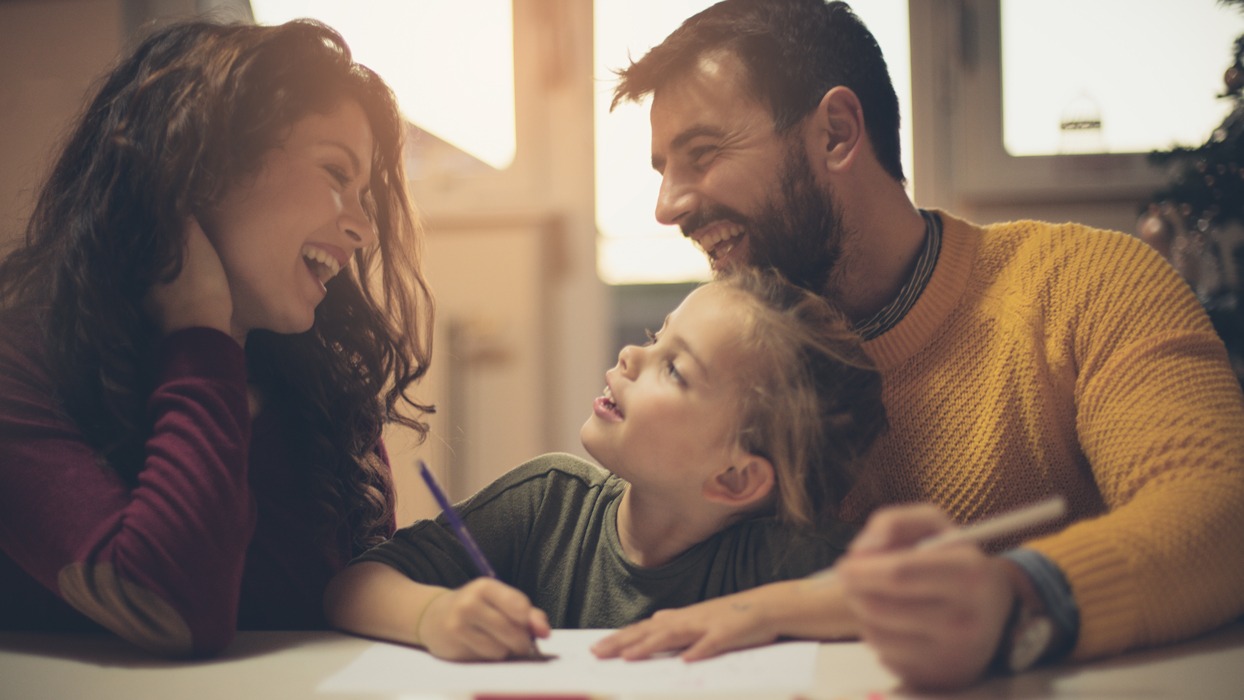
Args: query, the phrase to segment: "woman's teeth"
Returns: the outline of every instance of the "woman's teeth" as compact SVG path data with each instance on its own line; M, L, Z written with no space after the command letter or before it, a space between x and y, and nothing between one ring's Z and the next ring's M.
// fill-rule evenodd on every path
M341 265L336 258L321 249L308 245L304 245L301 250L301 254L307 262L309 267L321 283L325 283L340 271Z

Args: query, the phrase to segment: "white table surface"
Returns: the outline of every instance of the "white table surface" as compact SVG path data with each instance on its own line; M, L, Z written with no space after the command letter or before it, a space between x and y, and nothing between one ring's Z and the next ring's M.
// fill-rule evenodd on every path
M0 632L0 700L74 699L225 698L299 699L312 697L345 700L352 698L424 700L409 694L319 694L315 690L321 681L344 668L374 642L332 632L242 632L222 657L204 661L176 662L154 659L114 637ZM1244 697L1244 622L1238 622L1179 645L1142 651L1084 665L1066 665L1038 670L1012 678L994 678L962 693L936 697L972 699L983 698L1107 700L1238 700ZM902 691L865 645L857 643L821 644L815 687L797 697L818 700L901 698L920 697ZM737 700L793 697L786 693L733 695ZM644 695L652 699L688 696Z

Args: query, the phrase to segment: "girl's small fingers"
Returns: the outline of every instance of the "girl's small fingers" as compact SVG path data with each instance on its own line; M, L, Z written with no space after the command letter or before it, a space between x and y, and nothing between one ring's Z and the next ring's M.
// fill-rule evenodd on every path
M646 659L658 653L682 650L699 638L700 634L686 630L674 631L666 629L653 631L642 639L628 647L622 654L623 659L634 660Z
M682 659L689 662L712 658L733 650L756 646L764 642L751 643L740 639L728 639L724 637L711 638L707 634L681 654Z
M592 646L592 652L599 658L610 658L620 655L622 650L639 640L644 636L645 623L636 623L621 629L601 639Z
M516 622L503 612L494 608L490 608L482 611L476 622L476 628L493 639L508 651L508 655L525 656L530 652L532 636L525 618L520 622Z
M546 614L542 610L532 607L528 619L529 629L534 637L543 638L548 638L551 633L551 627Z
M470 631L465 637L463 642L471 651L472 659L496 661L505 659L511 655L509 647L499 640L487 629L477 628Z
M508 618L517 625L527 626L534 607L527 596L520 591L514 588L494 579L482 579L486 582L480 586L480 595L486 603Z

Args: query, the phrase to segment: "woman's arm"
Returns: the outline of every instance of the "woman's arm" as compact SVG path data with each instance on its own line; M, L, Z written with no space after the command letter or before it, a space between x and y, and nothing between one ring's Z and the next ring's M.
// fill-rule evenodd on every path
M0 454L4 455L4 468L0 470L0 547L23 570L83 614L147 650L168 655L211 654L223 649L234 635L243 562L256 521L246 473L250 429L245 380L245 360L236 342L216 331L195 327L170 336L164 343L156 387L147 403L154 424L136 487L126 483L105 463L55 401L52 381L33 363L0 348L5 371L0 371Z
M330 624L348 632L425 647L438 657L454 660L491 660L527 656L532 649L532 637L546 638L551 632L545 614L532 606L525 594L495 579L479 578L457 589L419 584L393 568L379 562L363 561L348 567L331 581L325 595L325 611Z
M126 483L107 465L58 403L56 382L40 359L45 341L32 313L23 319L10 315L0 348L0 454L5 456L0 472L0 547L19 567L82 614L147 650L168 655L212 654L224 648L234 636L244 559L255 524L254 506L246 476L250 431L245 359L241 347L226 334L231 305L217 293L224 277L217 256L194 222L188 228L187 260L178 279L157 289L147 301L168 333L161 343L147 410L152 425L136 485Z

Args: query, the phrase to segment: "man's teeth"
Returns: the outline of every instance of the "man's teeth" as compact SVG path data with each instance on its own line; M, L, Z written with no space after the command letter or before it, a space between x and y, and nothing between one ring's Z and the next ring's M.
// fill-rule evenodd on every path
M319 263L311 268L323 284L337 274L341 270L341 265L336 258L319 248L305 244L301 250L302 256L310 262Z
M714 250L724 242L741 236L745 229L739 224L728 224L718 228L696 241L706 253L716 253L715 257L723 255L733 248L735 243L726 244L720 251Z

